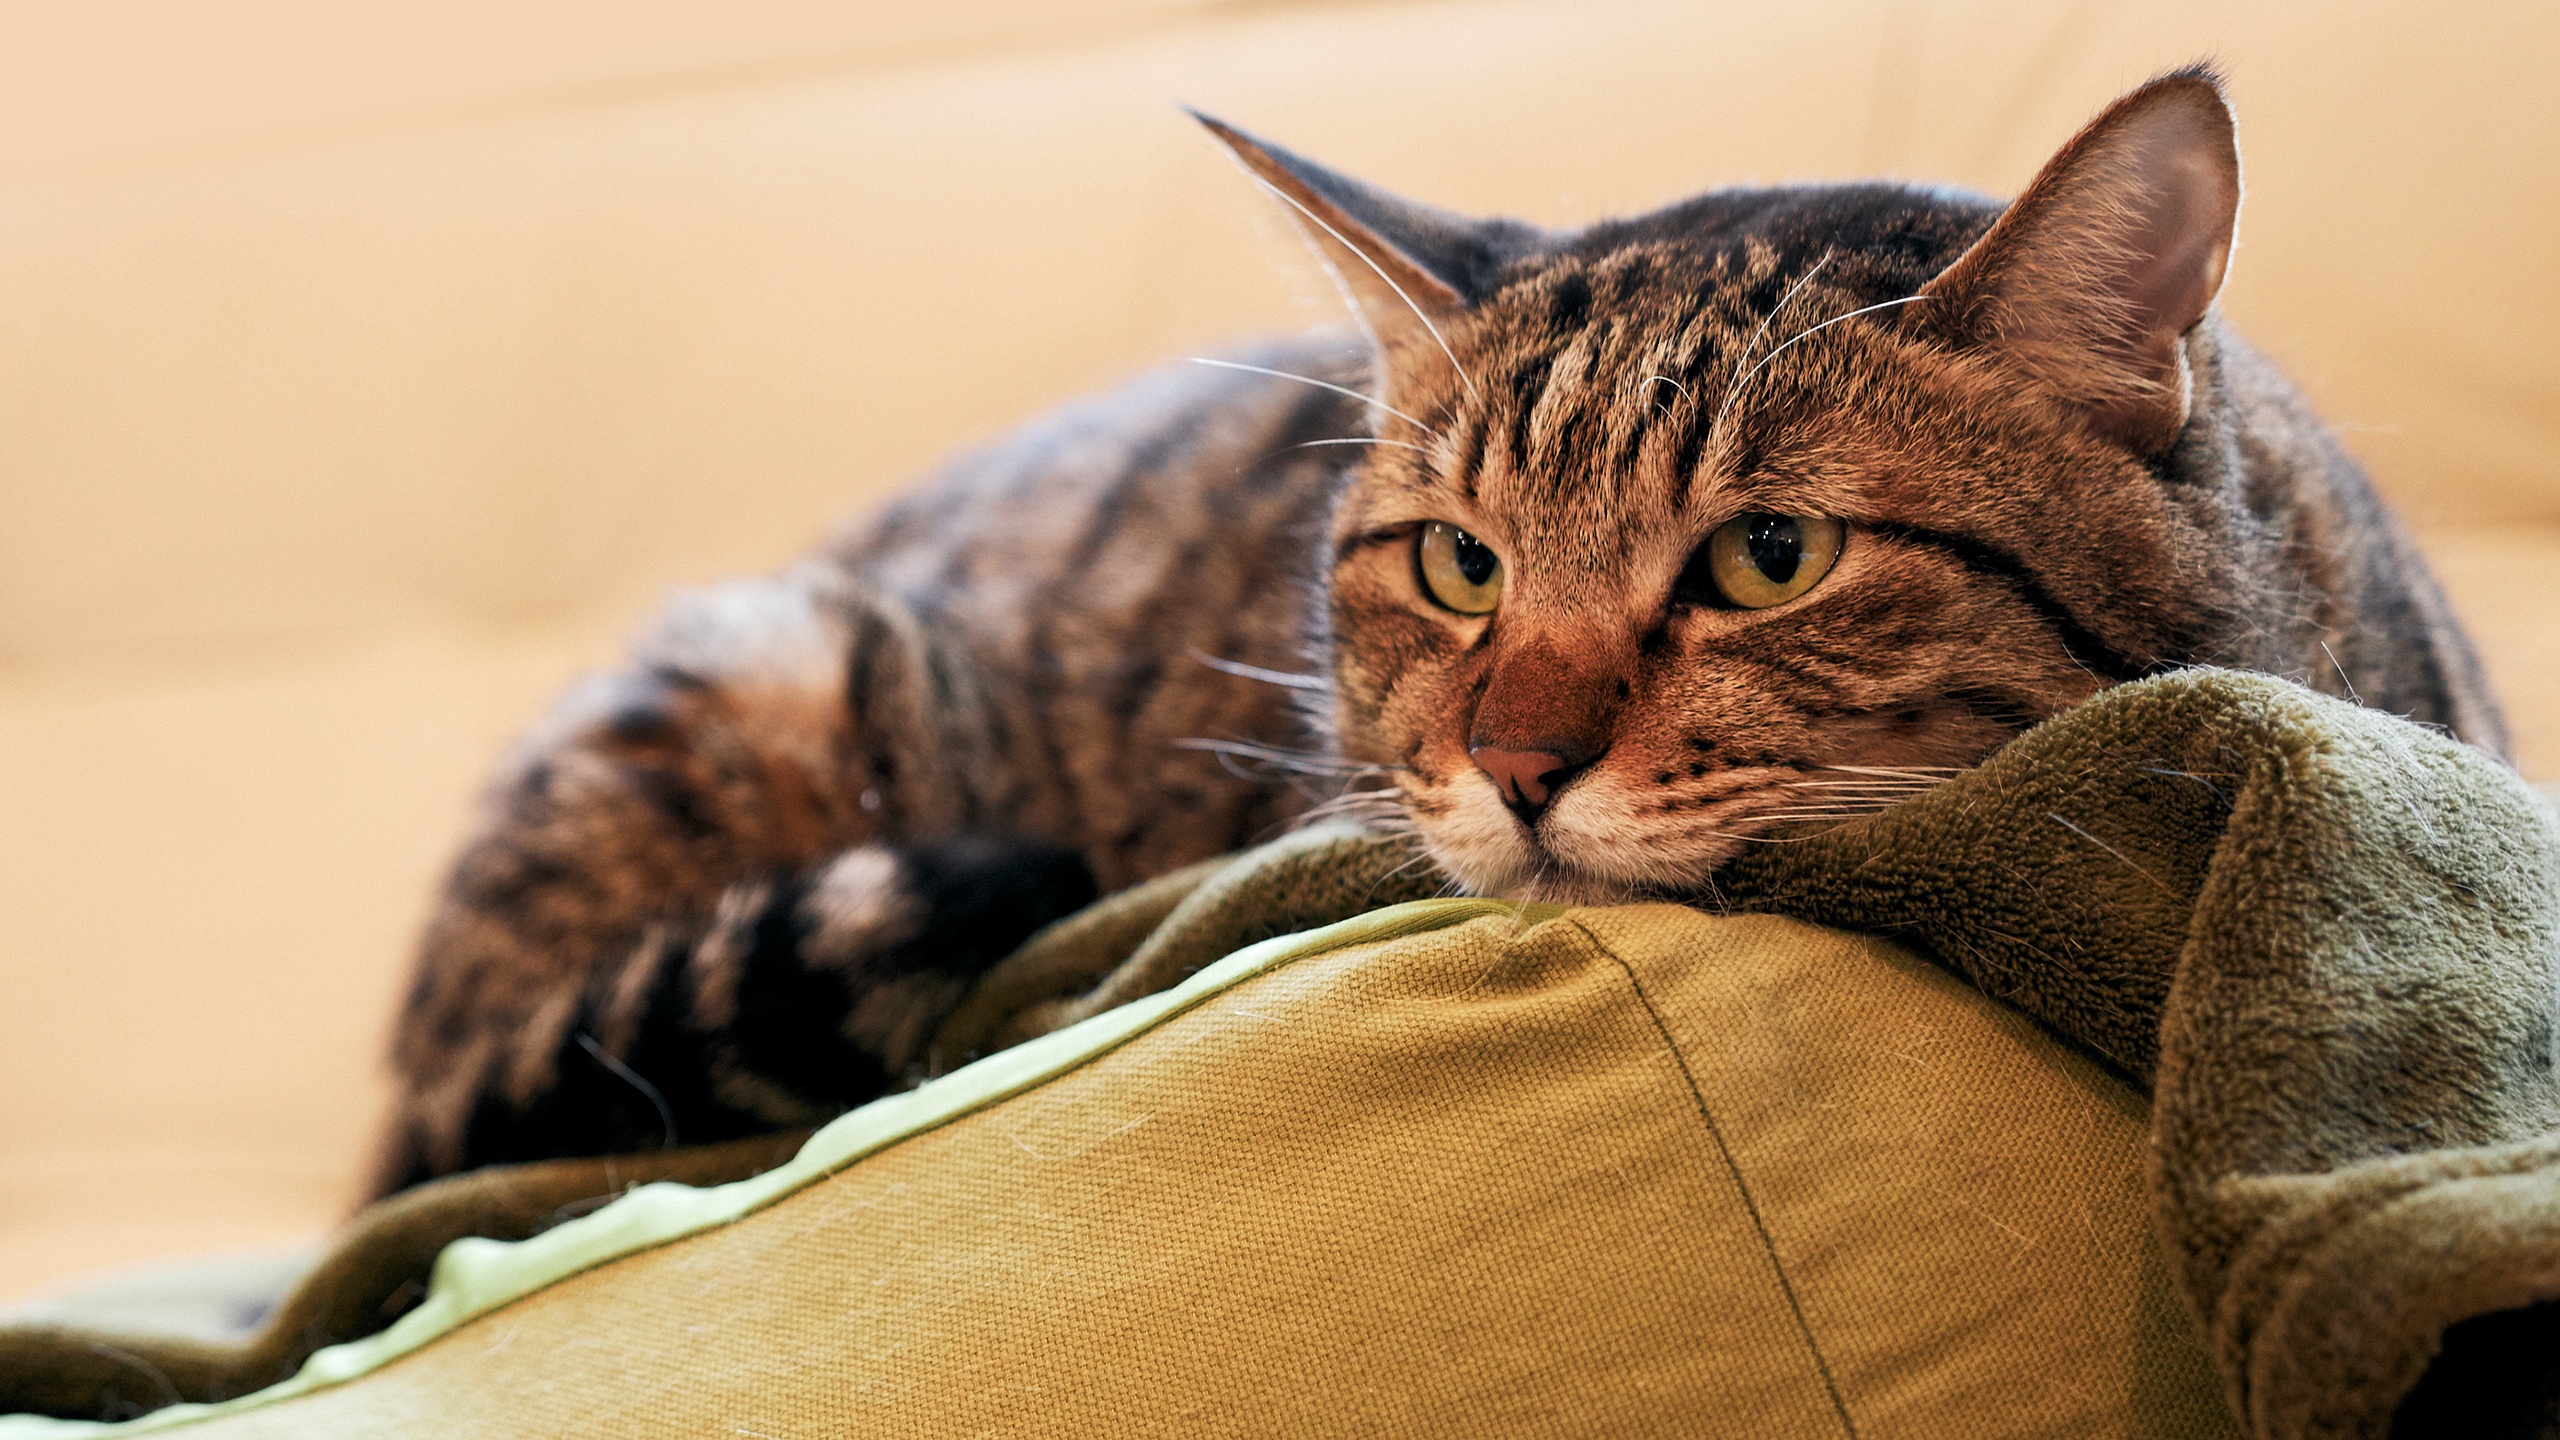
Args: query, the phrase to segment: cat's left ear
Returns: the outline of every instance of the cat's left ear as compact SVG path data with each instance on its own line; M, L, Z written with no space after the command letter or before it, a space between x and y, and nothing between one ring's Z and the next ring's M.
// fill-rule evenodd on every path
M1260 184L1286 205L1343 289L1359 320L1383 349L1404 342L1442 348L1437 326L1489 293L1512 252L1537 232L1516 222L1475 220L1399 198L1192 110L1192 114Z
M1935 302L1914 307L1913 321L1962 344L1995 348L2078 409L2092 429L2146 455L2172 443L2188 419L2192 385L2181 339L2211 308L2229 267L2242 183L2232 117L2214 72L2201 66L2166 74L2119 99L2060 150L1987 234L1922 290Z

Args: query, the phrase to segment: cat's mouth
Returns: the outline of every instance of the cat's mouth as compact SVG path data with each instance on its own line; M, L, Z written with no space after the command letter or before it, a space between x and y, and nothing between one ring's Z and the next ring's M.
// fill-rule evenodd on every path
M1442 806L1415 807L1418 827L1431 857L1466 893L1557 904L1598 905L1689 895L1701 891L1714 871L1754 839L1745 795L1689 810L1667 823L1641 816L1602 786L1574 786L1534 818L1520 816L1487 787L1485 795L1463 795Z
M1478 765L1433 774L1419 765L1408 769L1398 783L1411 822L1432 859L1465 893L1571 905L1693 899L1712 892L1717 871L1755 845L1803 839L1893 808L1966 772L2008 739L2010 732L1966 711L1921 728L1901 708L1887 715L1840 717L1826 754L1730 765L1662 763L1631 746L1632 760L1588 766L1546 795L1523 797Z
M1706 791L1672 806L1601 774L1567 787L1543 811L1523 817L1490 786L1450 785L1411 810L1426 851L1466 893L1548 903L1593 905L1694 897L1709 890L1714 872L1747 848L1802 827L1805 817L1820 816L1815 828L1882 807L1888 796L1808 802L1804 788L1840 784L1913 786L1921 781L1813 781L1795 767L1757 767L1728 771Z

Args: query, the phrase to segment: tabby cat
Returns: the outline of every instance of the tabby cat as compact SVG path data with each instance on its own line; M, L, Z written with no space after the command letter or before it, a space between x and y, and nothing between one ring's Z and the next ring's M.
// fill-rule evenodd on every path
M376 1178L380 1192L487 1163L711 1140L821 1121L934 1064L926 1040L974 977L1040 925L1108 891L1277 833L1327 798L1406 833L1458 889L1574 901L1691 896L1753 839L1840 814L1831 781L1959 768L2104 686L2187 665L2281 673L2504 749L2499 715L2444 600L2364 479L2290 387L2216 318L2241 192L2232 122L2213 73L2189 68L2142 86L2087 125L2007 207L1937 188L1878 183L1727 190L1568 233L1464 218L1397 199L1210 120L1203 122L1304 228L1354 308L1360 336L1298 340L1153 375L1003 439L789 571L678 601L621 672L576 690L507 765L432 920L395 1043L401 1095Z

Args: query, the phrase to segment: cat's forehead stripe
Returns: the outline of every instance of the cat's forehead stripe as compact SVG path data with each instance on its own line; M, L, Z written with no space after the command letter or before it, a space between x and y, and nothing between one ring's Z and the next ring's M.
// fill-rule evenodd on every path
M1888 185L1721 193L1639 221L1597 227L1559 249L1520 261L1467 318L1459 343L1475 373L1501 377L1472 396L1457 395L1444 375L1440 423L1466 436L1458 454L1432 478L1469 502L1516 509L1513 528L1544 533L1588 533L1603 520L1671 522L1707 502L1759 461L1758 431L1782 420L1793 387L1773 384L1764 361L1826 320L1911 292L1984 223L1988 213ZM1831 346L1792 349L1794 365L1816 361L1849 335L1835 330ZM1913 219L1915 206L1953 211Z
M1508 502L1548 509L1605 500L1618 504L1641 498L1667 511L1679 508L1706 453L1706 432L1725 362L1743 344L1732 299L1699 282L1697 261L1671 267L1639 255L1626 264L1591 267L1569 257L1523 279L1491 304L1471 339L1503 357L1506 381L1464 414L1472 437L1500 429L1499 474L1489 472L1481 442L1469 447L1469 462L1449 475L1461 495L1476 500L1489 479ZM1575 312L1552 297L1592 294L1587 268L1605 270L1604 292L1618 309L1570 330L1530 323ZM1709 269L1727 268L1720 255Z

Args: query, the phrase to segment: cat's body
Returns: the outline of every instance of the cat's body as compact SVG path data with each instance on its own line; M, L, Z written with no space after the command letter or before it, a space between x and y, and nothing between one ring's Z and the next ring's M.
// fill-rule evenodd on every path
M2187 663L2266 669L2503 747L2494 707L2447 607L2361 475L2278 376L2209 315L2238 188L2209 163L2229 134L2205 78L2157 81L2092 126L2015 207L1885 184L1725 192L1564 236L1411 208L1231 133L1230 145L1303 216L1356 297L1376 345L1321 337L1150 376L975 455L796 570L681 601L627 672L575 694L512 762L432 924L395 1051L404 1092L377 1182L385 1190L479 1163L723 1138L820 1120L936 1063L926 1038L975 975L1040 924L1103 892L1276 833L1346 782L1464 887L1580 899L1692 894L1751 837L1838 815L1821 778L1962 765L2103 685ZM2149 165L2166 220L2112 250L2070 226L2124 225L2122 188ZM2085 334L2047 316L2071 285L2106 288Z

